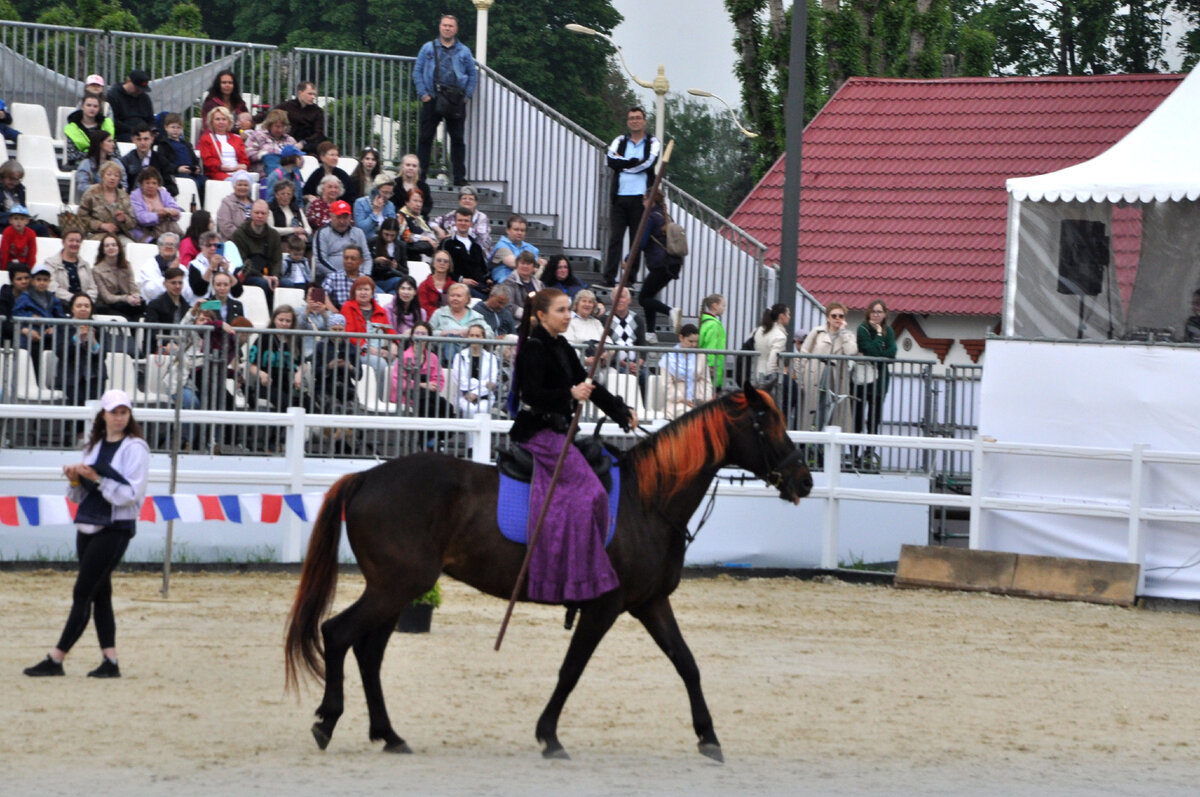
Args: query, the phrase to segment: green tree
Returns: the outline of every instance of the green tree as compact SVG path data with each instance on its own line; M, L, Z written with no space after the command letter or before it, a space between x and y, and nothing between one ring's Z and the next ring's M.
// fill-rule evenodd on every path
M666 138L675 140L675 148L667 168L669 180L726 217L732 212L753 186L751 171L753 153L749 141L738 129L722 106L676 94L668 94L665 99L666 117Z
M0 0L0 20L20 21L20 14L16 6L8 0Z
M202 14L199 7L189 2L181 2L172 7L167 20L153 31L161 35L184 36L195 38L208 38L203 28Z
M785 13L779 0L725 0L726 7L734 24L737 35L733 44L738 56L734 70L742 83L742 101L748 127L760 135L751 143L754 156L751 177L757 181L778 158L785 148L784 109L788 83L792 13L790 9ZM804 118L807 122L823 105L828 95L828 72L824 45L826 17L817 0L808 0Z

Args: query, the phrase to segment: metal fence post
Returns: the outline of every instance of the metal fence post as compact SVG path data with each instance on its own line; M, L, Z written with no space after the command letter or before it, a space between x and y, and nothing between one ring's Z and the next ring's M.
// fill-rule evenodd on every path
M983 547L982 506L983 438L977 434L974 438L974 447L972 452L971 475L970 513L968 531L968 546L970 550L978 550Z

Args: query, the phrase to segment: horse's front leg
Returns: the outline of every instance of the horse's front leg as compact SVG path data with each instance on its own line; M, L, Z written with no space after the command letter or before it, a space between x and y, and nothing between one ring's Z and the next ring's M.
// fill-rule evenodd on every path
M597 646L622 611L615 591L587 605L580 611L580 619L572 638L564 661L560 668L558 681L555 690L538 720L536 728L536 738L543 746L543 757L565 759L569 757L557 738L557 724L566 700L578 681Z
M630 610L631 614L641 622L658 645L672 662L685 684L690 702L694 728L699 739L698 748L702 754L719 762L725 761L701 688L699 670L678 626L668 597L664 596Z

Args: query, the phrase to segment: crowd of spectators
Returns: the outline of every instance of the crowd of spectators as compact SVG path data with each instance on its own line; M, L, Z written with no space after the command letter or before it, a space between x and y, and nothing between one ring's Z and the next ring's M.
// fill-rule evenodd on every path
M447 413L498 412L509 349L492 350L485 341L516 336L528 296L546 286L560 289L572 299L572 319L566 335L587 367L597 358L612 267L643 206L651 208L651 221L640 244L647 267L637 316L628 288L611 295L611 325L602 372L631 376L645 397L652 368L642 347L656 344L656 321L665 316L680 338L677 346L654 360L667 388L666 418L674 418L726 388L726 356L699 351L727 349L724 297L713 293L697 309L699 325L681 324L681 310L662 303L657 295L680 269L663 244L666 211L662 195L644 190L658 155L658 142L644 133L645 113L636 107L626 117L631 129L610 147L609 166L617 172L613 205L626 221L609 238L601 285L589 289L564 254L544 254L527 239L529 220L518 212L509 216L497 241L476 189L460 178L461 152L455 150L455 202L437 209L423 171L428 153L408 154L388 165L373 146L360 150L351 173L342 168L339 145L328 138L314 83L298 84L294 97L272 108L249 108L232 71L220 70L199 109L204 124L194 145L184 137L184 116L173 111L154 113L147 73L136 69L105 91L98 75L89 76L78 108L66 118L62 167L75 170L77 211L59 218L62 246L51 257L38 257L38 238L50 235L46 220L32 219L25 201L24 170L14 158L0 165L0 268L10 277L0 294L4 341L38 354L55 351L65 399L78 404L105 389L105 353L122 350L149 358L191 349L171 379L183 385L184 407L344 410L354 401L358 374L373 370L378 400ZM806 426L828 422L877 432L887 369L877 368L871 382L852 382L850 371L815 358L781 359L787 342L788 307L770 307L746 347L756 350L753 381L775 390ZM883 302L876 302L856 337L845 329L846 308L831 303L826 323L794 341L801 354L896 356ZM139 340L140 352L93 322L95 315L198 328L192 343L154 329ZM267 332L251 340L240 296L250 287L261 291L270 315ZM213 215L203 209L205 190L217 180L231 185ZM822 391L854 395L833 415L816 406ZM127 255L131 244L156 244L159 254L134 265ZM293 330L354 333L349 337L301 337L271 333ZM462 51L443 23L439 44L457 60ZM185 209L178 200L184 180L194 182L196 200ZM80 254L85 239L98 242L94 265ZM429 267L419 280L408 274L414 260ZM285 304L274 301L280 288L298 289ZM300 170L306 153L318 163L305 177ZM432 108L423 96L422 127L435 114ZM38 326L37 319L70 319L71 324ZM453 338L445 344L415 340L421 336ZM409 336L403 346L380 335ZM443 395L448 373L457 392ZM133 145L121 157L116 142Z

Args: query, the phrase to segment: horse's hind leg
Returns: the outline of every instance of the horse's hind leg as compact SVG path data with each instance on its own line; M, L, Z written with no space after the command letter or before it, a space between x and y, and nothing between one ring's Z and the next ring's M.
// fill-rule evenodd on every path
M685 684L691 708L694 728L699 739L698 748L701 753L719 762L724 760L720 745L714 732L712 720L701 689L699 670L678 626L668 598L664 596L630 611L643 625L658 645L672 662Z
M398 611L356 643L354 647L368 707L370 722L369 738L373 741L382 739L385 743L384 752L407 753L413 752L401 737L396 734L390 723L383 695L380 674L383 656L399 615Z
M337 723L344 710L344 664L347 651L362 635L363 598L361 597L340 613L326 620L321 627L325 654L325 687L323 699L316 711L319 721L312 726L312 733L322 751L327 747Z
M582 610L579 623L573 635L564 661L560 668L557 685L536 725L536 739L543 744L543 757L548 758L570 758L557 738L557 725L562 710L568 697L578 681L597 646L622 611L616 600L607 600L603 597L599 600L604 603L592 604Z

